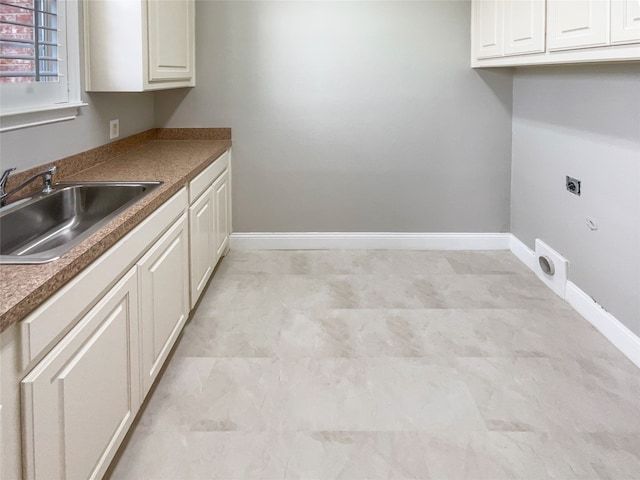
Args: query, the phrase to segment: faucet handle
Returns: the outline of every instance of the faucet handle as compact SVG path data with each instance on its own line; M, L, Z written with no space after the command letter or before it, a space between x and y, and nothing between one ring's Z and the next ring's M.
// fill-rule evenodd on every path
M57 172L57 168L55 165L48 168L41 173L44 179L44 187L42 191L44 193L51 193L53 190L52 185L53 175Z
M11 167L13 168L6 169L2 174L0 178L0 189L4 187L8 178L12 172L16 170L16 167Z

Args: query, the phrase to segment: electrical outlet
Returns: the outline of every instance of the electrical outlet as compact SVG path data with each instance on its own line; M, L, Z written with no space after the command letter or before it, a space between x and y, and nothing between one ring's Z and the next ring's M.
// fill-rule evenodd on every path
M114 139L119 137L119 119L114 119L116 120L111 120L109 124L109 131L110 139Z
M581 195L581 181L572 177L568 176L566 176L566 188L569 192L579 196Z

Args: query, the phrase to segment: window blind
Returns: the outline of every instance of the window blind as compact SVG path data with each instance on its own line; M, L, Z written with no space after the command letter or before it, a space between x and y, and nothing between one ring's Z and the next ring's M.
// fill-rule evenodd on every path
M57 0L18 0L0 1L0 83L57 82L59 77L58 58L58 29Z

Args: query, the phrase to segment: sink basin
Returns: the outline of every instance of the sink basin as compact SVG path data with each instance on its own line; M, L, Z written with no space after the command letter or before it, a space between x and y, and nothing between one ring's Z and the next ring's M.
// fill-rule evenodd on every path
M84 182L80 183L57 183L52 193L38 195L26 200L0 209L0 264L35 264L53 261L90 236L111 220L159 186L162 182Z

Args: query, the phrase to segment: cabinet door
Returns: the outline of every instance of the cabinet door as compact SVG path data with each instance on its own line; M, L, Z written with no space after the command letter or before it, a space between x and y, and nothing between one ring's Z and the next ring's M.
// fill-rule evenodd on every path
M194 76L194 50L195 46L194 23L194 0L147 0L148 4L147 14L148 28L148 46L149 82L159 81L188 80Z
M608 0L548 0L547 7L548 11L547 36L547 42L550 51L608 45Z
M203 291L216 263L216 241L215 237L216 229L213 188L209 187L189 209L189 225L191 305L192 309Z
M640 0L611 0L611 43L619 44L620 43L631 43L640 42Z
M189 293L187 216L185 212L164 235L156 243L138 263L139 286L141 310L140 320L141 330L141 342L142 398L147 393L169 353L187 318L189 310Z
M479 59L485 58L500 57L503 53L503 28L504 0L474 0L472 5L473 11L472 15L473 21L473 39L475 56Z
M513 55L535 53L541 53L545 51L545 0L510 0L505 2L504 37L504 56Z
M138 337L138 303L136 269L134 268L103 298L35 368L21 383L24 420L23 436L26 479L76 479L101 478L133 420L140 404L139 390Z
M215 230L216 246L215 251L216 255L215 260L216 261L225 255L229 244L230 224L230 214L229 210L230 204L230 182L229 171L228 169L214 182L213 187L215 211Z

